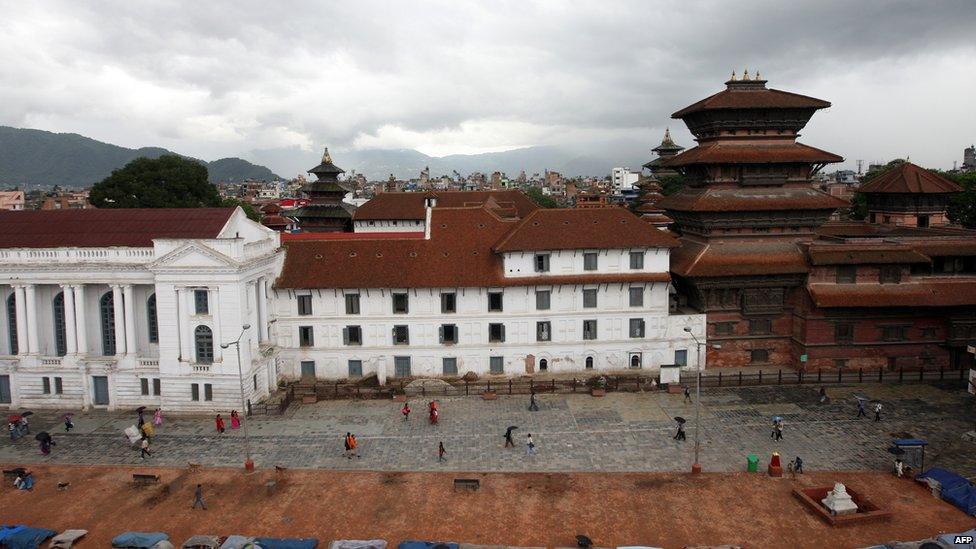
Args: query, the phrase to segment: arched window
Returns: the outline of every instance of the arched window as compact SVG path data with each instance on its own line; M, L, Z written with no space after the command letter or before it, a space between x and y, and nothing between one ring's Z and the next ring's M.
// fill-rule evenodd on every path
M6 302L6 307L10 353L11 355L15 355L19 353L18 345L18 341L16 317L16 300L15 293L11 293Z
M156 302L156 295L153 293L147 300L147 315L148 337L148 341L151 343L158 343L158 326Z
M630 364L631 368L640 368L641 366L641 356L638 354L634 354L631 358Z
M59 292L54 298L52 303L55 341L55 350L57 356L64 356L67 354L66 343L65 309L64 306L64 296L63 292Z
M540 371L547 371L548 369L548 363L547 359L541 359L539 364L540 368Z
M114 300L112 291L108 291L101 297L99 302L100 320L102 334L102 350L104 356L112 356L116 354L115 324L114 309Z
M200 325L195 329L194 336L196 355L196 362L199 364L212 364L214 356L213 337L212 331L208 326Z
M594 365L594 360L592 356L587 356L585 362L585 368L588 369L593 369Z

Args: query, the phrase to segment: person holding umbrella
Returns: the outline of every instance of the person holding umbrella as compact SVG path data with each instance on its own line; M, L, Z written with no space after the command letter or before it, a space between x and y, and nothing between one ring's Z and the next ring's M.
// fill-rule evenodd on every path
M511 447L515 447L512 434L514 430L518 429L518 426L509 426L506 430L504 435L505 441L504 448Z
M867 399L859 396L855 396L857 403L857 418L866 417L866 413L864 403Z
M19 425L21 436L28 434L30 431L28 417L34 414L32 411L25 411L20 414L20 418Z
M874 410L875 414L875 418L874 421L876 422L880 422L881 420L882 403L878 400L875 404Z
M66 433L71 431L74 427L72 419L73 414L67 412L64 416L64 424Z
M673 438L675 440L682 441L686 441L686 435L684 429L684 423L687 421L682 417L676 417L674 418L677 423L677 431Z
M35 440L39 441L41 453L46 456L50 454L51 450L51 446L57 445L49 433L43 431L35 434Z
M409 406L409 403L405 401L403 406L401 410L401 414L403 415L404 421L408 421L411 410Z

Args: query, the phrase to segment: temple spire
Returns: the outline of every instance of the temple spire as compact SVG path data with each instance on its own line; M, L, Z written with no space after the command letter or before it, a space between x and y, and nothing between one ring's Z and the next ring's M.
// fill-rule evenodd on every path
M324 150L321 163L324 164L332 164L333 162L331 156L327 147L325 147Z

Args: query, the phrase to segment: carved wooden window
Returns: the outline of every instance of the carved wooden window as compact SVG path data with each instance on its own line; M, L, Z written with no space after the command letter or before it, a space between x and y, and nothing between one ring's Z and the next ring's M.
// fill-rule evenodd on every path
M749 331L750 335L766 335L772 332L770 319L751 319L749 322Z
M717 336L725 336L732 335L735 323L733 322L718 322L714 324L714 334Z
M856 283L857 266L853 265L842 265L837 267L836 274L836 283Z
M901 278L901 267L894 265L881 266L879 278L881 284L892 283L896 284L900 282Z
M882 326L882 340L887 342L902 341L906 340L906 326Z
M834 328L835 341L838 343L849 343L853 342L854 336L854 325L846 323L837 323Z
M761 364L768 363L769 359L769 351L766 349L756 349L750 351L750 362L756 364Z

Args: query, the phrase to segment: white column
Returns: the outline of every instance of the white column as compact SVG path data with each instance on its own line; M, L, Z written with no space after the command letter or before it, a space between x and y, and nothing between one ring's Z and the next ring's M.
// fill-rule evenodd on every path
M113 302L114 327L116 351L116 356L125 354L126 350L125 333L125 322L122 289L120 285L112 285Z
M268 340L267 298L266 277L262 277L258 279L258 306L259 342L264 342Z
M178 319L179 323L180 343L180 355L182 360L188 362L193 362L193 352L191 347L190 312L190 301L189 297L192 293L186 287L177 288L177 299L179 310Z
M66 350L68 354L74 354L77 352L76 339L76 325L74 297L72 286L61 284L65 316L64 321L65 325L66 345Z
M256 282L250 282L245 285L244 300L247 304L248 318L247 323L252 326L251 334L259 334L259 327L257 305L257 298L258 292ZM258 337L249 337L251 344L252 352L257 350L258 344Z
M126 344L126 353L133 355L137 354L136 343L135 318L134 313L134 298L133 285L127 284L122 287L123 290L125 323L124 323Z
M26 355L29 351L28 344L25 287L23 286L15 286L15 307L16 315L17 335L18 355Z
M213 341L214 361L218 362L222 360L222 350L220 346L223 342L222 338L220 309L219 305L220 297L219 286L208 291L208 301L210 305L213 328Z
M75 285L73 289L76 324L77 352L83 355L88 353L88 343L84 285Z
M34 284L30 284L25 286L26 302L26 314L27 324L28 346L29 353L34 354L39 353L38 328L36 301L36 288Z

